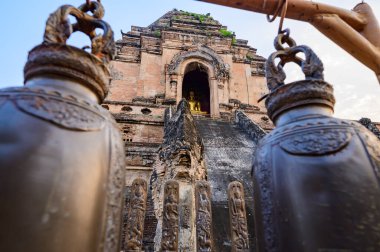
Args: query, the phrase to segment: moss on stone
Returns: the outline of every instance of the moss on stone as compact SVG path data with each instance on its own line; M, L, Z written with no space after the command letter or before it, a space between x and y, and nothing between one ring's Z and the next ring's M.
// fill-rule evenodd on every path
M155 35L153 36L160 37L161 37L161 31L159 30L155 30L153 34Z
M208 20L213 20L213 19L210 15L210 13L204 14L200 14L184 11L182 10L180 11L182 15L190 16L193 17L202 23Z
M246 57L247 59L252 61L253 59L254 61L254 57L249 54L247 54Z
M234 36L234 32L230 31L226 29L223 28L219 30L220 35L224 37L232 37Z

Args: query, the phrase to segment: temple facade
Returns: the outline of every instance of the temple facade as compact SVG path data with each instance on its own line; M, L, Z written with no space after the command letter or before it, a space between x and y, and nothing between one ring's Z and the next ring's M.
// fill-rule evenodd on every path
M103 106L113 114L121 128L126 148L127 166L123 235L121 250L126 251L254 251L253 211L251 170L253 153L258 139L273 127L266 113L264 104L256 101L268 92L264 75L264 58L256 54L256 49L248 45L248 41L236 38L235 34L209 15L191 13L173 9L147 27L132 26L130 31L122 34L122 38L117 41L117 55L111 66L112 76L111 88Z
M265 58L256 54L256 49L248 45L248 41L236 38L235 34L208 14L204 15L173 9L147 27L132 26L130 31L122 34L122 38L117 41L117 55L111 66L112 78L110 92L102 106L112 113L121 128L126 151L126 182L121 251L256 251L253 211L253 186L251 176L254 151L259 140L269 131L273 129L273 124L267 116L264 103L257 103L268 91L264 74ZM380 138L379 125L362 118L361 123L371 130Z
M247 40L236 39L236 35L210 16L172 10L147 27L132 26L131 31L126 33L122 33L122 39L117 41L118 53L113 64L113 77L112 86L106 102L112 112L120 112L120 102L128 103L134 111L128 114L145 114L136 112L134 105L143 103L152 105L151 114L162 115L161 105L165 106L176 105L183 98L189 99L190 92L194 92L195 96L201 102L202 110L212 118L229 118L234 109L241 108L247 111L251 119L261 119L254 116L254 114L264 113L264 105L256 102L267 91L264 75L264 58L256 54L256 49L249 46Z

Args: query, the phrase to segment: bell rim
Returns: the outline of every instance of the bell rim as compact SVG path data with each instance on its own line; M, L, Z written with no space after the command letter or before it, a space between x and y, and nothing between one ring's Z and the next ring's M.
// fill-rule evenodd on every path
M27 61L24 68L24 83L34 78L52 76L65 79L72 80L88 88L97 95L100 101L103 101L108 92L110 81L110 69L99 58L83 50L73 46L56 43L52 44L41 44L33 48L29 53Z
M269 94L265 102L267 110L268 115L274 122L278 117L278 116L292 109L303 106L308 105L316 105L328 107L334 111L335 100L334 93L333 95L334 90L332 85L322 80L301 80L303 81L298 81L281 86Z

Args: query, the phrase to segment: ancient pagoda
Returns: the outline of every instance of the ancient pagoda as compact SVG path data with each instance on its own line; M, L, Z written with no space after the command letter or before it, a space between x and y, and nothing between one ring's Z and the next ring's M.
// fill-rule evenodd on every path
M273 127L266 114L264 104L256 102L267 92L264 70L265 58L256 54L256 49L248 45L248 41L236 38L235 34L209 14L202 15L173 9L147 27L132 26L129 32L122 32L122 38L117 41L117 55L112 64L112 79L110 91L103 106L111 111L123 132L127 158L126 197L122 249L126 251L208 251L211 247L216 251L252 251L254 247L252 181L250 177L253 151L259 138Z

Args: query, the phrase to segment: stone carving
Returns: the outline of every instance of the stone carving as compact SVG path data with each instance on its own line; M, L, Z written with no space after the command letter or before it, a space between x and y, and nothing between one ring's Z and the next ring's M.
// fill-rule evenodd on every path
M165 112L164 140L158 151L158 155L153 166L153 172L151 177L152 195L154 202L154 209L158 224L155 239L156 244L155 251L163 250L162 244L166 244L168 239L164 236L170 236L164 220L168 217L165 213L167 207L165 201L168 199L166 195L167 190L164 185L169 181L175 180L184 183L192 184L196 181L205 179L207 175L202 155L203 151L203 145L195 126L194 119L191 114L187 101L183 99L178 105L177 109L172 108L168 108ZM193 201L182 201L177 210L181 217L178 224L183 229L189 229L185 232L195 232L192 216L192 212L194 208ZM183 244L189 241L181 241L181 248L185 248ZM196 241L191 241L193 245Z
M146 207L147 193L147 182L142 179L135 179L132 184L131 193L131 199L128 213L128 217L126 239L126 251L140 251L142 248L142 242L144 227L144 223Z
M187 59L194 58L198 58L210 63L214 67L215 73L215 78L219 81L229 79L230 75L230 66L224 63L223 59L214 51L210 48L204 45L199 45L192 50L180 52L174 56L171 62L168 66L168 74L179 74L179 67L183 61Z
M229 208L231 228L232 250L233 252L237 252L248 251L249 247L248 232L247 224L245 203L244 194L244 189L242 184L238 181L234 181L229 184L228 188Z
M196 190L195 188L196 196L196 210L197 212L196 217L197 239L197 252L208 252L212 251L212 225L211 202L211 192L210 187L208 182L204 181L200 181L196 183Z
M280 143L281 148L288 152L292 154L317 155L321 155L330 154L338 151L344 148L350 142L352 134L346 131L334 129L335 130L328 129L322 130L313 134L309 132L302 133L282 141Z
M166 180L177 179L181 179L189 181L205 179L206 171L204 167L202 155L203 147L201 140L197 132L188 104L186 100L182 100L178 105L177 111L173 111L169 109L165 112L164 140L158 151L158 156L154 168L157 174L157 180L152 185L153 191L160 190L160 185L165 183ZM156 200L161 201L160 196ZM158 191L156 195L161 195Z
M178 247L179 220L179 213L178 209L179 209L178 205L179 201L179 184L175 181L171 180L165 183L164 200L163 213L162 234L161 247L162 251L177 251Z
M189 228L190 226L191 209L191 206L187 204L183 204L181 207L181 227L185 228Z

